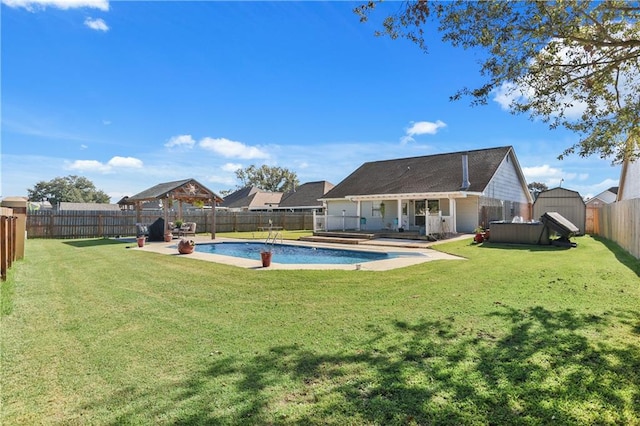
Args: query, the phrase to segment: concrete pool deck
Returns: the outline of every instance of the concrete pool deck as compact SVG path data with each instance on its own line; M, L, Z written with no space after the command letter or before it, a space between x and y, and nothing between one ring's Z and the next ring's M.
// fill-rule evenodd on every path
M267 270L354 270L385 271L419 264L435 260L465 260L462 258L437 251L428 247L438 243L414 240L400 240L381 238L356 245L333 243L309 242L293 240L283 240L282 244L296 245L308 247L317 247L385 253L393 253L400 256L394 258L346 265L334 264L282 264L277 262L277 257L273 258L270 267L263 267L260 259L247 259L238 257L196 252L186 255L179 254L176 247L180 239L175 239L170 242L145 242L144 247L134 249L168 255L172 255L230 265L248 269ZM256 242L261 243L265 240L237 239L218 237L213 241L209 235L191 237L197 244L229 242ZM467 239L472 237L469 235L465 235L446 240ZM406 257L400 254L406 252Z

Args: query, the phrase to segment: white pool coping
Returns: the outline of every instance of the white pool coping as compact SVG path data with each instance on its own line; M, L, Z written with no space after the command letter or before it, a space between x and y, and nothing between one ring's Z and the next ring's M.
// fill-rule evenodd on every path
M282 244L310 247L330 248L347 250L386 253L407 253L407 257L399 256L388 259L369 261L356 264L283 264L277 262L277 255L273 258L270 267L263 267L260 259L251 259L215 254L196 252L186 255L179 254L176 247L180 239L175 239L170 242L146 242L143 248L135 247L135 249L157 253L224 264L248 269L263 270L344 270L383 271L406 267L436 260L464 260L462 258L437 251L429 248L429 243L422 241L383 239L369 241L355 245L349 244L311 242L292 240L283 240ZM191 237L197 244L231 242L240 242L263 243L263 240L253 239L238 239L219 237L213 240L208 236Z

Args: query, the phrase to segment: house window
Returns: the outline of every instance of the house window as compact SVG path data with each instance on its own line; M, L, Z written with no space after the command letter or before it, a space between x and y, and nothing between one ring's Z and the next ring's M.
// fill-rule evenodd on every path
M437 200L427 200L427 206L429 213L434 214L438 213L440 210L440 201L436 199Z
M415 215L418 216L424 216L426 212L426 202L424 201L415 201Z
M376 205L375 203L372 203L372 217L383 217L384 203L380 203L380 205Z

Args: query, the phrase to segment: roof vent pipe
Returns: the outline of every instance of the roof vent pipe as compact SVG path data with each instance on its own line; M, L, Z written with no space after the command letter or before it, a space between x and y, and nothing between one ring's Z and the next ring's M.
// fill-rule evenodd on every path
M469 176L468 159L468 153L464 153L463 155L462 153L462 182L461 189L463 190L467 190L470 186Z

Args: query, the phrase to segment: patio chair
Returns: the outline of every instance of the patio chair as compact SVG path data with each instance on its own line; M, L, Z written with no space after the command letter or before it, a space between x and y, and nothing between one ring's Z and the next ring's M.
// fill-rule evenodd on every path
M179 230L179 236L186 236L191 235L195 236L196 232L196 223L194 222L185 222Z

